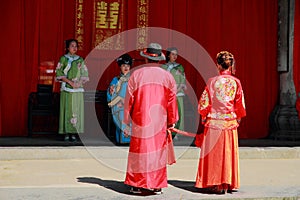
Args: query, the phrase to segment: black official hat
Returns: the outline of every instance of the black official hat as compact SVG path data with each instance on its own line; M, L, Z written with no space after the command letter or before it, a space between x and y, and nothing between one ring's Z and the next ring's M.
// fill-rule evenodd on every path
M161 45L157 43L150 43L147 49L146 47L142 52L141 50L140 55L149 59L157 61L164 60L165 60L165 55L163 54Z

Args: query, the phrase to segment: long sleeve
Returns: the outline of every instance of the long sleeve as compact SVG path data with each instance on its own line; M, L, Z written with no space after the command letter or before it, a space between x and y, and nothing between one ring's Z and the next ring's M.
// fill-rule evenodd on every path
M112 87L114 86L110 85L107 90L107 102L110 102L112 98L112 96L110 92L111 88Z
M130 78L128 82L127 90L126 90L124 110L124 118L123 122L124 124L128 124L131 123L131 115L132 107L134 102L134 98L133 94L134 90L134 79L132 78Z
M64 75L64 70L66 66L66 58L63 56L62 56L59 61L56 68L56 80L60 81L59 80L63 77L66 77L65 73Z
M108 88L107 91L107 102L110 102L112 99L113 94L115 91L115 87L118 81L117 77L114 77L110 83Z
M178 109L176 95L176 84L175 80L171 82L170 90L168 99L167 108L167 114L168 118L167 119L167 123L168 125L173 124L177 122L179 118L178 113Z
M211 110L211 102L210 100L208 88L206 87L201 96L198 104L198 111L202 118L202 119L206 119L206 118L208 114Z
M80 81L81 79L82 83L86 83L85 82L89 81L89 77L87 65L86 67L84 60L82 60L80 71Z
M179 81L179 84L183 85L182 86L186 87L186 78L184 70L184 68L181 64L178 69L178 70L181 74Z
M235 112L237 116L237 118L241 118L246 116L246 112L244 96L242 87L240 83L238 83L238 86L236 94L235 103Z

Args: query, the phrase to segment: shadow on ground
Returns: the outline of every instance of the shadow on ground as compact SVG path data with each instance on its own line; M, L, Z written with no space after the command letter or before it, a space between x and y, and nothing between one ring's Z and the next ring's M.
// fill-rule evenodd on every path
M215 193L205 188L197 188L195 187L195 183L194 181L190 181L174 180L169 180L168 183L169 184L175 187L191 192L195 193L208 194L215 194ZM237 192L236 190L232 190L231 193L233 192Z
M77 181L81 183L94 184L98 185L107 189L113 190L114 191L118 193L125 194L132 196L136 196L134 195L141 196L148 196L155 195L152 191L144 190L143 190L141 194L133 194L129 192L131 186L125 185L123 181L107 180L99 179L101 178L89 177L79 177L78 176Z

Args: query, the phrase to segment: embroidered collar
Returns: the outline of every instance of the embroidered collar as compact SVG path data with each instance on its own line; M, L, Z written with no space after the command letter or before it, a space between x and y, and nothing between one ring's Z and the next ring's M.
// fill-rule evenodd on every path
M230 71L226 70L224 70L220 72L220 75L232 75Z
M169 71L169 73L172 69L177 67L178 65L179 67L179 64L175 62L169 62L165 64L167 65L165 66L168 66L167 71Z
M72 60L76 60L79 59L79 56L77 55L65 54L65 58L66 57Z
M121 71L119 77L129 77L130 76L130 72L128 72L125 76Z
M166 63L166 65L176 67L180 64L179 63L173 62L168 61L170 62Z

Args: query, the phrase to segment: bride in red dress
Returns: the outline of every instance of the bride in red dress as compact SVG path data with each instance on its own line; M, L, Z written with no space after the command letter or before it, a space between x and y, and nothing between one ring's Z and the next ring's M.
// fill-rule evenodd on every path
M201 148L198 170L195 187L200 188L205 188L211 192L221 194L232 191L234 189L238 189L240 185L238 147L238 138L237 127L238 127L242 117L246 116L246 113L242 86L239 79L233 76L234 70L234 58L232 54L226 51L223 51L217 54L217 66L219 71L219 75L208 80L206 87L201 96L198 106L198 110L201 116L202 122L205 126L204 131L204 136Z

